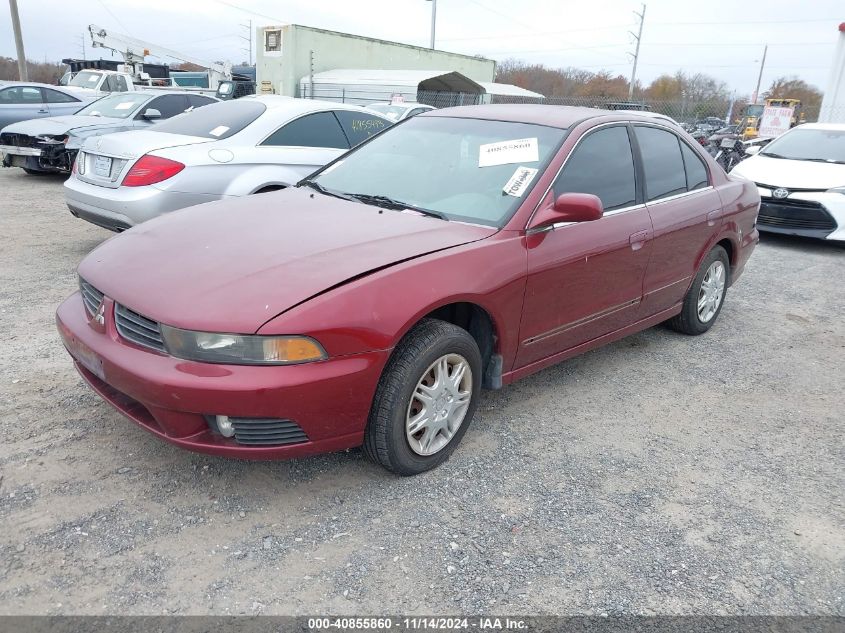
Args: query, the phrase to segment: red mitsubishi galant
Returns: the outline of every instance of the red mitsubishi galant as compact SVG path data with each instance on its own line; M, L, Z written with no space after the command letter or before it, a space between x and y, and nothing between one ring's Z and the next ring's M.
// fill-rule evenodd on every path
M728 287L739 277L759 237L755 225L760 200L754 184L728 175L686 134L666 117L543 105L490 105L432 111L392 127L288 190L193 207L140 225L98 246L79 266L80 288L57 309L58 329L81 375L102 397L143 428L180 447L220 455L251 458L285 458L363 445L368 456L394 472L413 475L443 463L468 429L483 387L496 389L557 362L664 321L685 334L702 334L717 320Z

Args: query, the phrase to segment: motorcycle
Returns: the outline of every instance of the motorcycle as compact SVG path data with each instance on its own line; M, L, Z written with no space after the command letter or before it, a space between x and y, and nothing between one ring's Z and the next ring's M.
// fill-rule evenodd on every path
M717 163L722 166L726 172L730 172L733 167L749 156L745 150L745 145L740 137L725 136L719 141L718 150L714 157Z

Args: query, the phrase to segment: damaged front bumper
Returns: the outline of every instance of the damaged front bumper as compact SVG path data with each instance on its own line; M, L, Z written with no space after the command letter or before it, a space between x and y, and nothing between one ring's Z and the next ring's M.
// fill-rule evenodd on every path
M4 167L19 167L33 171L60 173L70 173L78 150L67 148L68 136L32 136L10 133L2 133L0 137L0 153L3 157L2 163Z

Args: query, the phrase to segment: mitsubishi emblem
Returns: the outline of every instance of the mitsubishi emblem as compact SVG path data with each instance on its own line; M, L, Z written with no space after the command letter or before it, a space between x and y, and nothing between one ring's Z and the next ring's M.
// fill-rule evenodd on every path
M777 199L781 199L785 198L789 195L789 191L784 188L778 188L773 190L772 196Z
M101 326L105 324L105 304L102 300L94 317L95 322L96 322Z

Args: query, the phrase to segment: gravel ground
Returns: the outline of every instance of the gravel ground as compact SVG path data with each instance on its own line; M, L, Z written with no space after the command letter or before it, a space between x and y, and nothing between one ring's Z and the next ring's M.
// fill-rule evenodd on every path
M0 329L8 342L0 363L0 614L478 613L547 614L845 614L845 524L842 427L845 338L845 249L808 240L764 238L710 333L690 339L660 326L547 370L502 391L484 393L476 419L455 455L442 468L415 478L397 478L368 463L358 450L297 461L252 463L192 454L162 443L121 417L89 390L75 372L54 328L53 311L76 286L75 266L84 255L111 234L70 216L64 205L61 179L28 176L11 169L0 171Z

